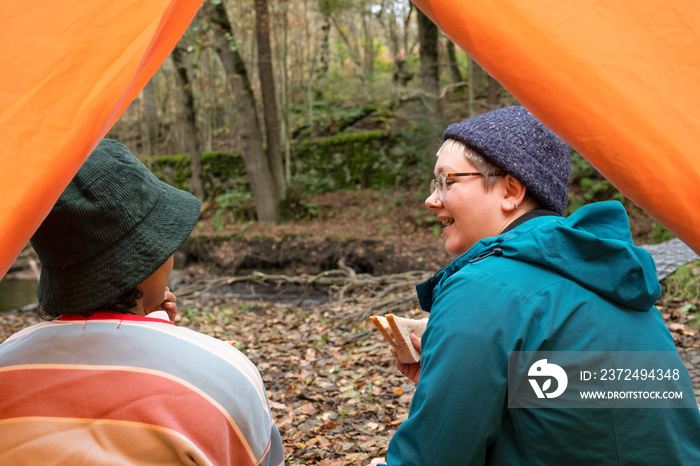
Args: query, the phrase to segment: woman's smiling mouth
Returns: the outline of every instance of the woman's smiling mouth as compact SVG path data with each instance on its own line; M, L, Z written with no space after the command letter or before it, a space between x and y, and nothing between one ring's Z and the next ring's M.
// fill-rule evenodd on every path
M453 218L449 217L451 218L446 218L438 219L442 224L443 228L446 228L450 226L455 222L454 218Z

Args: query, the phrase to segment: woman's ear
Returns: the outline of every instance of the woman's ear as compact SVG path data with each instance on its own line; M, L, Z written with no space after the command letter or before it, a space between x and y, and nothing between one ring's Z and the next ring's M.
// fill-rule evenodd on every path
M505 212L510 212L515 210L522 204L526 194L527 188L518 180L509 174L504 177L504 183L505 193L501 203L502 210Z

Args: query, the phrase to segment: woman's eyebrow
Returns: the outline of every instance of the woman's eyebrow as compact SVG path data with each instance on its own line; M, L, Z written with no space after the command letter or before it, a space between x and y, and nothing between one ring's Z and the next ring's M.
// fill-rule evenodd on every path
M446 166L441 166L435 173L436 176L442 173L453 173L460 172L460 170L450 165L444 165Z

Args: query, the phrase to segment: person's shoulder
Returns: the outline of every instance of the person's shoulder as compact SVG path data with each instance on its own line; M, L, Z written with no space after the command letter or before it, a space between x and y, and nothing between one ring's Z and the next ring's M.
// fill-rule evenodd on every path
M174 336L183 342L203 349L216 355L229 359L238 359L242 358L248 360L247 356L237 349L235 340L223 340L200 332L186 327L178 326L171 326L168 330Z
M460 291L472 293L478 290L478 295L490 300L509 292L521 292L529 295L531 288L528 278L537 276L541 269L526 261L520 260L517 256L509 254L502 245L498 244L485 249L472 256L464 256L454 260L450 273L444 275L437 288L436 292L450 291L459 293Z
M53 321L43 321L24 328L13 334L4 341L0 342L0 346L5 345L6 349L10 343L15 343L29 336L42 329L53 326Z

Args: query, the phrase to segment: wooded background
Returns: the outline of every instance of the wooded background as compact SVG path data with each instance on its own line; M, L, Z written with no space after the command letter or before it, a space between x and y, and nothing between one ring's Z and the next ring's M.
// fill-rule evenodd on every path
M181 172L176 177L208 206L220 209L248 204L256 221L278 223L289 217L289 209L298 209L307 194L349 188L419 186L429 180L436 151L446 124L486 111L518 102L408 1L294 0L207 0L169 57L107 136L123 142L162 178L168 165ZM569 211L587 202L605 199L627 200L575 152L572 190L579 194Z

